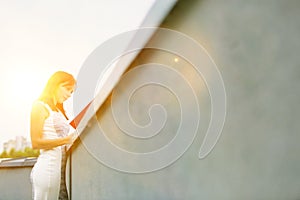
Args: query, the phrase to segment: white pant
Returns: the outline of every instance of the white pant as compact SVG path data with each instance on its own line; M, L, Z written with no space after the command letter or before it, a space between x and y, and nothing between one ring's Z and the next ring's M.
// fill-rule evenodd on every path
M58 147L50 150L41 151L41 153L37 160L37 161L33 168L31 173L31 177L33 197L34 200L57 200L59 195L59 191L61 174L61 149L62 148Z

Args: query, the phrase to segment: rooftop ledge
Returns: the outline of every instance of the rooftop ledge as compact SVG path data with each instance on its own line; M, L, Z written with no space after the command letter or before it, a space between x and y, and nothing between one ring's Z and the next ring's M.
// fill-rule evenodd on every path
M4 168L13 167L13 168L18 167L32 167L35 163L37 159L37 157L24 157L20 158L8 158L0 159L0 168Z

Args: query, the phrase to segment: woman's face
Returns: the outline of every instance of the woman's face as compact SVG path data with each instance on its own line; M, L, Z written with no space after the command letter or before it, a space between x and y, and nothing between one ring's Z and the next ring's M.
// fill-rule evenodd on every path
M63 84L60 84L56 92L56 97L57 103L62 103L68 99L70 97L74 90L74 85L70 85L65 83L61 83Z

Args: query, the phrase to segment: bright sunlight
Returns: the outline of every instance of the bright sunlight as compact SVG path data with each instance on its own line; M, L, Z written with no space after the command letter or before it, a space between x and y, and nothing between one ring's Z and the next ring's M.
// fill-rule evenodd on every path
M16 67L6 70L4 80L2 80L4 84L2 90L4 95L4 99L7 106L11 106L19 104L19 105L31 103L36 99L37 99L41 92L42 92L43 88L46 83L47 78L43 77L40 73L35 73L34 67L14 68Z

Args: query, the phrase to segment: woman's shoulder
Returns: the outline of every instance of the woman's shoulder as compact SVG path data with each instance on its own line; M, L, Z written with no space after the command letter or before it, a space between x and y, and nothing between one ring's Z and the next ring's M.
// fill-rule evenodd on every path
M47 116L50 114L50 110L51 110L48 105L49 104L47 104L44 102L40 100L37 100L33 102L32 107L32 113L36 113L44 115L48 115Z

